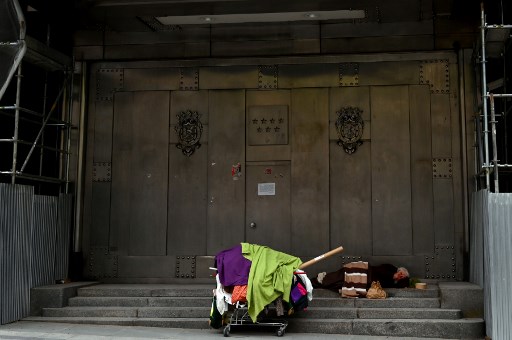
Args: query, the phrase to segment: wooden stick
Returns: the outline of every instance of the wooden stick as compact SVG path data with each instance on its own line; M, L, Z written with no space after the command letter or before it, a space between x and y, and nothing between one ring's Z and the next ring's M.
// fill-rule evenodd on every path
M302 263L299 267L299 269L303 269L317 262L333 255L339 253L343 251L343 247L341 246L337 248L336 248L325 253L306 262Z

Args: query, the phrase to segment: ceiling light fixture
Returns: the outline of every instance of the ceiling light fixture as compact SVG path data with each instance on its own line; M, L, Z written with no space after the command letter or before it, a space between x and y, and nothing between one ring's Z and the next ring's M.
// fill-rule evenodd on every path
M167 16L155 17L155 19L163 25L177 25L198 24L198 22L207 22L210 24L243 23L258 22L279 22L317 20L330 20L353 19L363 19L367 16L365 10L338 10L334 11L302 12L263 13L252 13L226 14L202 16Z

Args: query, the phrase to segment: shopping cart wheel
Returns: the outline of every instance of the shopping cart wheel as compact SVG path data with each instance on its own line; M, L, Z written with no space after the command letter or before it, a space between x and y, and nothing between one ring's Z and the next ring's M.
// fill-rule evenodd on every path
M229 337L230 333L230 327L228 324L224 329L223 331L224 337Z
M285 333L285 329L283 328L279 328L277 331L277 336L280 337L284 335Z

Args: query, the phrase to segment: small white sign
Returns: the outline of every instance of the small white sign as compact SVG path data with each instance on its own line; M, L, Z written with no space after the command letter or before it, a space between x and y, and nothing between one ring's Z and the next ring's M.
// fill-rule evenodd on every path
M275 195L275 183L258 183L258 196L271 195Z

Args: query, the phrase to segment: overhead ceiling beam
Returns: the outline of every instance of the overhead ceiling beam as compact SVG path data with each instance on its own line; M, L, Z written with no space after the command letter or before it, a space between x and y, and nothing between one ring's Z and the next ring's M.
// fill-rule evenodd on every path
M336 11L319 11L297 12L267 13L255 13L243 14L206 15L183 16L160 16L155 18L163 25L168 25L207 24L243 23L270 22L312 21L349 19L362 19L366 17L366 10L340 10Z

